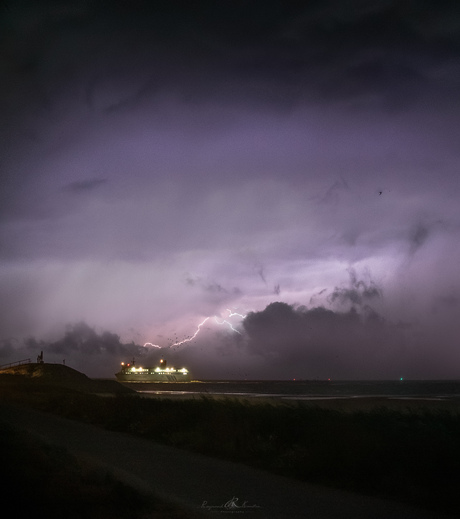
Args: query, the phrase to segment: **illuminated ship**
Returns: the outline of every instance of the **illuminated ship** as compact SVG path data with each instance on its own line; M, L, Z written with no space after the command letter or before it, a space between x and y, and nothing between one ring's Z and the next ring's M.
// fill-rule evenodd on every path
M119 382L133 382L140 383L163 382L190 382L190 372L185 368L177 369L173 367L167 367L167 362L163 359L160 360L160 365L153 367L137 367L134 360L130 363L121 362L121 370L115 374L116 377Z

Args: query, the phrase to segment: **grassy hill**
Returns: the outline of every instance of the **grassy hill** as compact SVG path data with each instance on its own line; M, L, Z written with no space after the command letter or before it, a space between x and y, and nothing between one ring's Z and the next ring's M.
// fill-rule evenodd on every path
M71 391L77 391L87 393L129 393L133 391L113 380L97 380L91 379L82 373L62 364L34 363L29 363L0 370L0 388L6 389L47 391L57 389Z

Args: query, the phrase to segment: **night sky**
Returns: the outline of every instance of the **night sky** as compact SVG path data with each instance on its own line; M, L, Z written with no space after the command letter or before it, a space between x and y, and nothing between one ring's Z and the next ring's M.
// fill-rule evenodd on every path
M9 1L0 5L0 364L45 353L45 362L63 362L91 376L112 376L121 362L135 356L139 366L164 356L172 363L188 366L198 378L332 379L460 378L460 10L457 1L349 0L300 2L252 1Z

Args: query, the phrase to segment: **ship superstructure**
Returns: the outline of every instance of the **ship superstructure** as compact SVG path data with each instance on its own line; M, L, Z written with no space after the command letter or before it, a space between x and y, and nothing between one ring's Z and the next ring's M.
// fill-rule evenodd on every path
M166 359L161 359L158 366L150 367L139 367L135 365L135 360L133 359L131 363L121 363L121 370L117 373L115 375L118 381L123 382L150 383L148 382L188 382L191 380L189 371L185 368L176 369L175 367L168 367Z

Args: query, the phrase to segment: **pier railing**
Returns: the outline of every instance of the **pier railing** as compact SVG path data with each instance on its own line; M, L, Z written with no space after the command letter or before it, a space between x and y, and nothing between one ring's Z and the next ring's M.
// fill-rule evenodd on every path
M25 364L29 364L31 361L30 357L29 359L25 359L21 360L6 364L0 365L0 370L2 369L6 369L11 367L18 366Z

